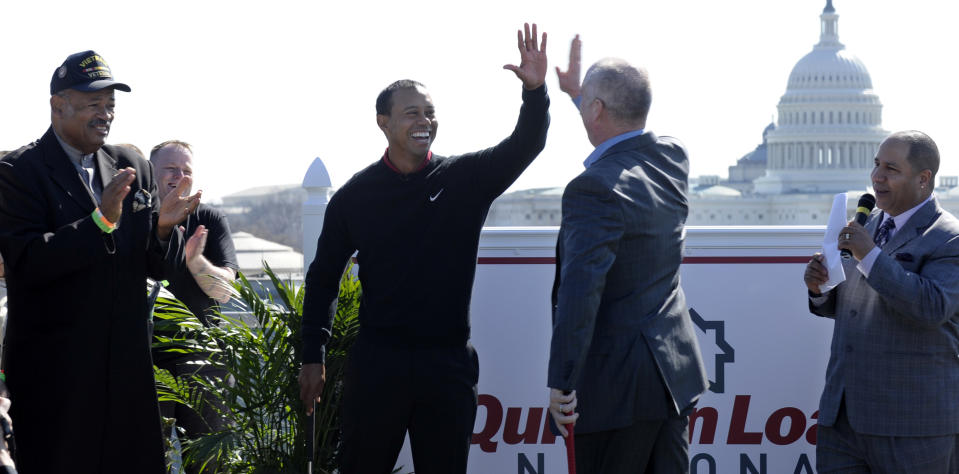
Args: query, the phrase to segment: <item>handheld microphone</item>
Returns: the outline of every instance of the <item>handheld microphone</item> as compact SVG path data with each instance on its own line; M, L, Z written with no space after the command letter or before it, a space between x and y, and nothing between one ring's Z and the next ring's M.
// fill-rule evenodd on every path
M869 193L865 193L860 197L854 221L860 225L864 225L869 215L873 209L876 203L875 197ZM840 253L843 259L848 259L852 258L852 253L847 249L842 249Z

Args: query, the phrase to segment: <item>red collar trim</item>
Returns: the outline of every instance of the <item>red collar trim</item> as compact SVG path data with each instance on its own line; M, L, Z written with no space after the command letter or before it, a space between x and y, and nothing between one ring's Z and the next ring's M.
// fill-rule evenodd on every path
M389 149L387 148L383 155L382 160L391 170L399 174L403 174L392 162L389 157ZM423 161L421 165L414 173L423 170L428 164L431 160L432 156L432 151L428 151L428 153L426 157Z

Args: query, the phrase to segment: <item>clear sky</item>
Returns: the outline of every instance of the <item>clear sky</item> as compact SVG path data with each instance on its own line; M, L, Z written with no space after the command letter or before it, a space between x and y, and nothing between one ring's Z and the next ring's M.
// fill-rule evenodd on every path
M71 53L92 48L107 59L117 79L134 88L130 94L120 92L110 143L133 143L146 151L160 141L176 137L195 144L197 183L210 199L258 185L299 183L314 157L322 157L336 187L380 156L387 143L375 123L374 101L378 92L393 80L410 77L428 85L441 123L432 150L446 156L491 146L511 132L520 102L521 83L501 65L518 61L515 33L524 21L536 21L549 35L550 66L566 66L570 38L581 33L585 66L605 56L619 56L650 70L654 96L648 129L682 139L690 151L692 175L721 174L760 142L762 129L773 118L792 66L817 43L824 0L636 0L550 1L490 0L479 2L424 0L415 2L355 1L187 1L143 2L112 0L89 2L0 0L0 50L3 60L0 79L0 149L14 149L40 137L49 123L49 82L54 69ZM942 174L959 174L959 136L956 47L959 43L954 3L937 0L835 0L841 41L866 64L883 105L883 126L888 130L915 128L929 133L939 145L943 159ZM547 80L553 100L551 128L546 149L511 189L562 185L582 170L581 162L591 150L575 108L559 90L552 70Z

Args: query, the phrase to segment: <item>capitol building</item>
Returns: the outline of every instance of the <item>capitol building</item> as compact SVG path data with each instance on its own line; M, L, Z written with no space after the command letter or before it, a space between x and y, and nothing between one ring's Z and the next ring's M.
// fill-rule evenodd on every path
M835 193L848 192L849 208L853 209L864 189L863 184L873 167L873 159L881 142L890 132L882 128L882 102L872 87L872 80L865 65L839 41L839 16L829 0L820 16L820 38L811 51L796 63L789 75L786 89L777 106L777 120L762 131L762 143L729 167L728 177L706 176L690 179L688 225L795 225L826 224ZM502 196L492 205L486 225L497 226L560 225L562 188L545 188L514 192ZM953 211L959 210L959 177L939 177L936 195L943 207Z

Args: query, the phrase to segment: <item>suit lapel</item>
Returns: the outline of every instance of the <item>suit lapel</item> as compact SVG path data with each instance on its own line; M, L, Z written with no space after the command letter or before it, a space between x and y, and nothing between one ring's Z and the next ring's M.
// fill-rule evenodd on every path
M91 210L97 206L96 200L92 193L85 184L74 166L57 140L51 127L41 139L41 143L44 148L44 160L50 171L49 176L62 190L84 210Z
M115 159L111 156L102 148L97 151L96 160L103 189L105 189L116 173L116 167L117 163Z
M910 241L916 238L928 229L941 213L937 201L934 199L924 205L912 216L911 216L902 229L897 230L892 237L882 249L883 252L891 255L897 250Z

